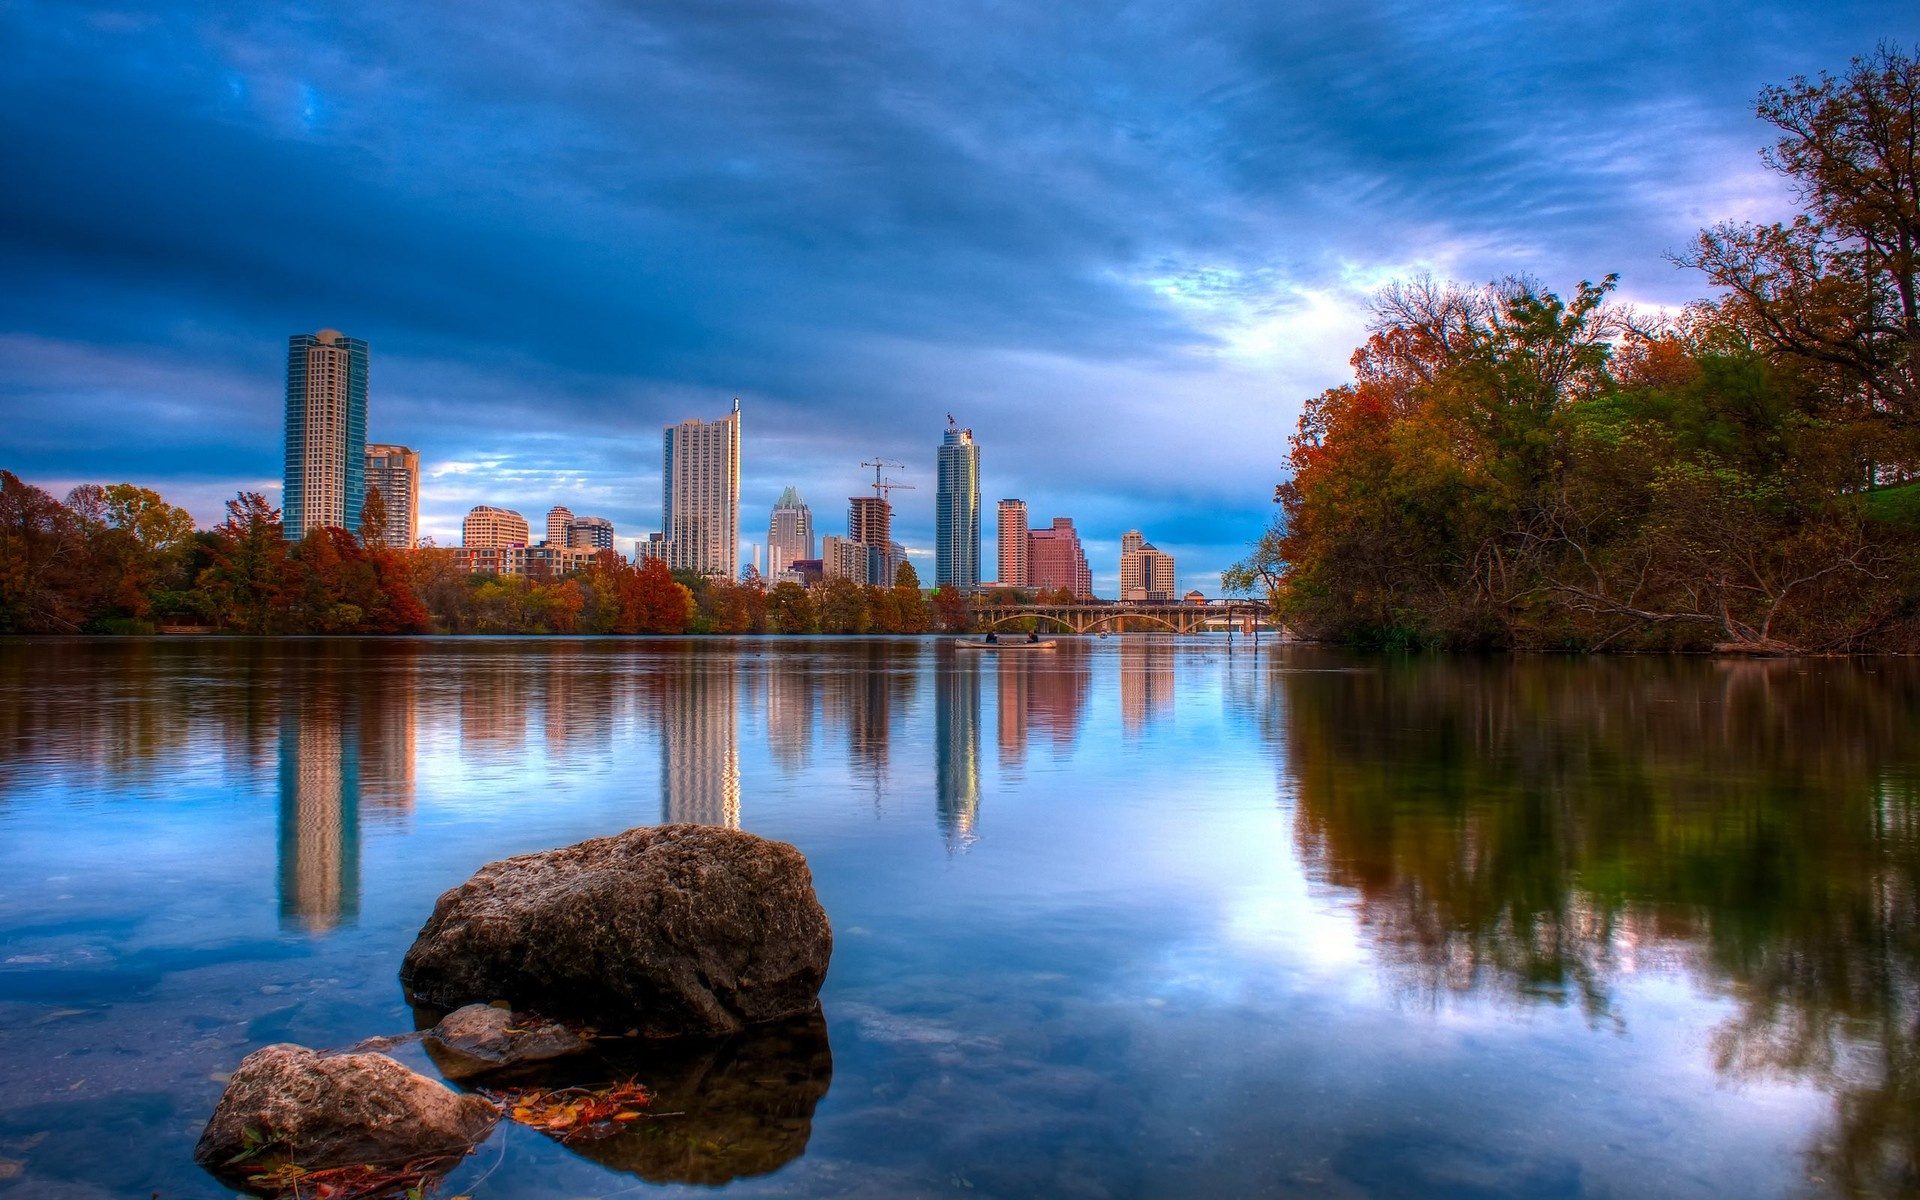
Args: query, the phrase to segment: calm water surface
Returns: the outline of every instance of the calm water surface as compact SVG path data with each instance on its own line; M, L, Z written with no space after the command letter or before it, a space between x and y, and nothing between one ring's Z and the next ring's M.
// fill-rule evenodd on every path
M821 1020L640 1068L685 1117L577 1151L503 1125L442 1192L492 1198L675 1195L914 1197L1556 1197L1905 1195L1920 1178L1920 676L1909 663L1368 659L1309 649L1228 654L1222 641L1117 638L983 660L922 640L17 641L0 644L0 1199L226 1196L189 1158L226 1073L250 1050L278 1040L333 1047L415 1028L395 975L434 898L488 860L672 819L734 824L803 849L837 934ZM432 1072L417 1043L395 1054Z

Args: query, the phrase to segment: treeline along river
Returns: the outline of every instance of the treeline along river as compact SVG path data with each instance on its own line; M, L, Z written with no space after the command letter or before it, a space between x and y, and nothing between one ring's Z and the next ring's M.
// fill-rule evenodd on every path
M1434 1197L1905 1195L1920 1177L1919 671L1908 661L1369 657L1304 646L1228 653L1223 640L1129 636L984 661L923 639L10 640L0 651L0 1197L223 1196L189 1158L193 1141L238 1059L275 1040L334 1047L414 1028L395 973L436 896L488 860L672 819L738 825L803 849L837 935L820 1020L642 1068L680 1114L639 1136L572 1149L505 1125L446 1183L446 1194L489 1197L728 1193L741 1196ZM393 1053L431 1073L425 1051L408 1043Z

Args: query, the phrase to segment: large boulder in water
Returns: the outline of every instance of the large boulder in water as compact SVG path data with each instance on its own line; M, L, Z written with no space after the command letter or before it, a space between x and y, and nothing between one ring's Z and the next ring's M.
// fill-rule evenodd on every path
M196 1161L222 1179L236 1184L283 1161L311 1170L357 1165L393 1167L443 1157L449 1166L490 1132L500 1113L482 1097L458 1093L384 1055L375 1053L322 1054L298 1045L276 1043L246 1056L232 1076L194 1151Z
M813 1009L833 948L831 930L803 856L790 845L723 828L685 824L633 829L622 834L485 865L466 883L444 894L402 963L401 980L415 999L446 1008L503 998L517 1008L655 1036L722 1035Z

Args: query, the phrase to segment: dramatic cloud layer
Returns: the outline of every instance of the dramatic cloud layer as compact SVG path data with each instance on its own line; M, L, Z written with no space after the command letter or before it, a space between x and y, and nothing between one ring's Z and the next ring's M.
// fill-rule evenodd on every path
M1471 280L1524 271L1560 287L1617 270L1630 301L1679 304L1703 289L1662 259L1706 222L1785 214L1789 198L1756 159L1767 132L1750 115L1757 89L1920 34L1911 4L1473 5L1115 4L708 3L184 4L105 8L19 1L1 8L0 130L10 168L0 186L0 463L51 489L86 480L146 482L210 520L235 488L278 488L285 337L331 325L372 343L371 436L423 452L427 531L452 542L470 504L508 504L539 520L554 502L615 519L623 542L658 526L659 426L744 403L746 538L763 540L765 509L795 483L834 532L873 455L910 463L896 498L903 541L930 550L934 448L948 412L977 432L986 505L1019 495L1038 519L1074 515L1109 591L1121 532L1134 526L1180 557L1182 584L1206 587L1259 529L1300 400L1342 378L1370 290L1421 270Z

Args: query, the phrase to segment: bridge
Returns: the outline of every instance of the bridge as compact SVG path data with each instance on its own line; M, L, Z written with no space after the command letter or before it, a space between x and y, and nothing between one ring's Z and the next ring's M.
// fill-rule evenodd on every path
M1200 633L1218 629L1250 631L1269 622L1270 612L1266 602L1250 600L1227 600L1205 603L1172 603L982 604L972 610L975 625L984 630L997 629L1030 617L1044 627L1075 634L1121 631L1141 627L1182 634Z

